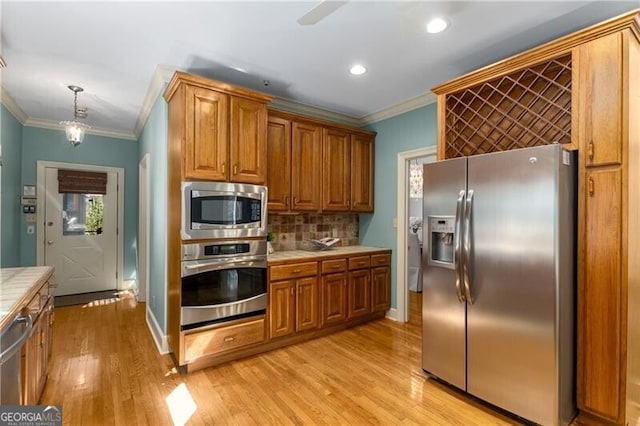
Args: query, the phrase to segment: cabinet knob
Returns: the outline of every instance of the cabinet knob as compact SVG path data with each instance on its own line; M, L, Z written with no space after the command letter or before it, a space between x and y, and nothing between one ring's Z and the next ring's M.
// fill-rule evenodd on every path
M294 269L292 272L292 273L297 274L298 274L302 271L299 269Z
M226 163L222 163L222 174L225 174L226 172Z
M224 342L230 342L235 340L235 337L233 336L228 336L224 338Z
M588 190L589 196L593 197L595 192L594 183L594 181L592 177L589 177L588 184Z
M235 175L237 174L238 166L239 165L235 164L233 166L233 174Z

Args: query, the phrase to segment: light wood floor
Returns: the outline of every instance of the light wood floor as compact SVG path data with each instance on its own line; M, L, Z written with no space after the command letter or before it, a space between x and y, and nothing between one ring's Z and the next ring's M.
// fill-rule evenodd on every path
M420 294L411 293L411 323L403 324L384 319L325 337L238 361L184 375L177 374L170 357L158 353L145 323L145 305L126 295L95 306L74 306L55 309L54 341L48 380L40 404L63 406L63 420L65 424L163 425L172 423L170 407L177 407L189 424L347 424L493 425L514 424L514 422L424 376L420 366Z

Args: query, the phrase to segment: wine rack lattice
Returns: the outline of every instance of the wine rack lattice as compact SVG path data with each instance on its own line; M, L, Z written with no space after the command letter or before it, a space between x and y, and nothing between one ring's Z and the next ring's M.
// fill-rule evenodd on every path
M445 143L445 158L450 158L550 144L556 142L564 144L571 142L571 53L539 64L446 96Z

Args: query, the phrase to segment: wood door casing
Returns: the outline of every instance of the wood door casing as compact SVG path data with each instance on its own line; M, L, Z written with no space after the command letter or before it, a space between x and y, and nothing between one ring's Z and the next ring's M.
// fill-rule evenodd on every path
M619 418L621 367L621 300L622 296L621 281L621 237L622 229L621 202L622 178L620 168L587 170L586 175L584 210L584 234L580 243L584 265L580 281L578 330L579 334L578 362L581 367L578 377L578 405L580 409L586 410L613 421Z
M241 97L231 96L230 101L230 137L229 141L230 161L230 181L254 184L264 184L266 180L267 166L266 139L267 109L264 103Z
M347 132L342 130L330 128L324 128L322 142L323 171L322 192L322 207L323 211L331 211L340 212L349 211L350 205L350 190L351 162L350 157L351 145L350 141L351 135Z
M285 119L276 117L269 117L268 121L267 140L267 175L268 197L268 211L287 211L289 208L291 197L290 199L291 159L291 122Z
M288 335L294 332L295 328L295 280L283 280L285 281L271 282L269 286L269 326L271 338L279 337Z
M321 205L322 161L322 146L321 142L322 132L322 127L308 123L298 122L292 122L292 153L291 194L292 198L291 209L297 211L320 211Z
M374 212L373 186L374 151L374 137L370 135L358 134L351 134L351 168L351 201L350 210L356 212Z
M184 178L191 179L226 181L228 176L228 115L229 95L198 87L187 85L186 90L186 109L185 113L186 129L184 152L183 156L184 162Z
M596 166L620 164L622 160L622 102L623 90L622 86L623 36L620 31L597 39L578 47L579 75L579 82L578 91L580 116L579 137L584 149L587 166Z

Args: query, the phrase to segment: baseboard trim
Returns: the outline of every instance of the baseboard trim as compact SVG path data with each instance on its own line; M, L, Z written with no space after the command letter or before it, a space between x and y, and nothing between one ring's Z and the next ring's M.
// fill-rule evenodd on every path
M166 335L164 335L152 311L148 307L146 310L146 322L158 350L161 355L167 354L170 352L169 349L168 340Z
M395 308L390 308L386 313L385 318L398 322L397 311L397 309Z

